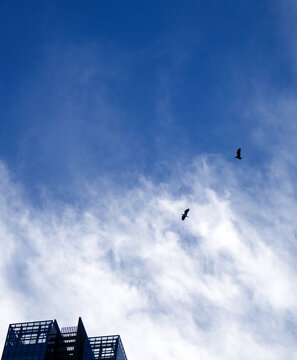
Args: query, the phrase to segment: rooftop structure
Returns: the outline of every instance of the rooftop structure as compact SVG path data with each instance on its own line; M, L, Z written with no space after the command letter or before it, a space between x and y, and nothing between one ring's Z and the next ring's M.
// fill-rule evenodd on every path
M72 327L59 328L56 320L10 324L7 335L2 356L2 360L94 360L127 360L127 358L119 335L94 337L88 337L81 319L79 317L78 326Z

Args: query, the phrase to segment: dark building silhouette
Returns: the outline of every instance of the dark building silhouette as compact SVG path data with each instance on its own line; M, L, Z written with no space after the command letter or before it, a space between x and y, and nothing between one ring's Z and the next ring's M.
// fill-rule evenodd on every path
M56 320L10 324L7 335L2 356L2 360L102 360L127 360L127 358L119 335L111 336L88 337L81 319L79 317L78 326L74 327L59 328Z

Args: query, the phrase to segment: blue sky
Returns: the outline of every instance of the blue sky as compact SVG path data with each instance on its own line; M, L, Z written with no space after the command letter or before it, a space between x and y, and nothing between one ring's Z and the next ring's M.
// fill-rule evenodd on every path
M2 347L8 323L56 318L61 326L72 326L81 315L90 336L120 333L129 359L175 360L185 358L212 360L281 360L296 359L297 284L296 210L296 125L297 103L296 3L290 0L282 1L94 1L82 2L74 1L0 1L0 269L0 343ZM191 210L185 222L180 221L180 215L188 206ZM238 147L242 148L243 161L233 159Z
M251 103L260 83L260 91L275 94L286 92L293 94L296 89L292 59L288 55L279 15L279 5L270 1L255 2L217 1L189 1L185 3L174 1L148 2L90 1L86 4L76 1L50 3L35 1L23 3L1 1L1 8L1 120L0 139L2 159L22 183L30 196L39 200L40 187L45 187L50 194L71 202L75 197L75 181L81 177L94 180L107 176L126 185L142 174L164 179L168 174L167 164L182 161L190 162L198 153L218 154L231 159L236 148L240 146L249 153L245 160L259 166L267 153L257 157L261 144L256 144L252 136L259 119L245 116L246 109Z

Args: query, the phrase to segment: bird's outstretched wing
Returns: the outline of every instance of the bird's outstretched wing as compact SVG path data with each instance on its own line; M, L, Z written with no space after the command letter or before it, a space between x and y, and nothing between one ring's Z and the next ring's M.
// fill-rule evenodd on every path
M190 209L186 209L184 212L184 214L186 217Z
M237 157L240 158L241 156L241 148L238 148L237 153Z

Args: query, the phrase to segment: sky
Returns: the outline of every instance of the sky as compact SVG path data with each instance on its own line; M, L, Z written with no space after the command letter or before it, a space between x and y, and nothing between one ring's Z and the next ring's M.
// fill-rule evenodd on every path
M295 0L207 1L103 1L29 1L0 0L0 346L2 350L9 323L56 319L60 326L75 326L80 315L89 336L120 334L129 360L178 360L186 358L208 360L297 360L297 226L296 222L297 204L296 180L297 92L297 4ZM181 212L190 207L189 218L181 222ZM239 146L242 150L242 160L233 159Z

